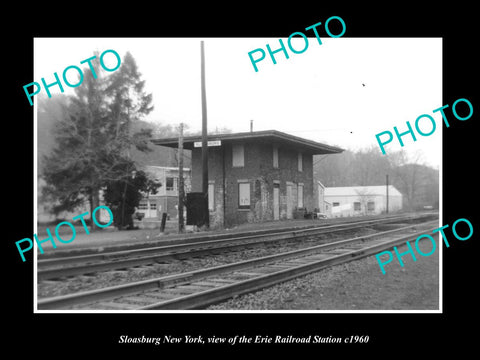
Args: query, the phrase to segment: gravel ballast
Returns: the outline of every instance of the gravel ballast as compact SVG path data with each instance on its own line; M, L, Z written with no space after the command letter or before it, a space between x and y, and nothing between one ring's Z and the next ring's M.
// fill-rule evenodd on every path
M403 256L404 268L395 260L385 266L386 274L382 274L376 258L372 256L333 267L254 293L239 296L222 303L210 306L207 310L439 310L439 266L438 243L437 239L437 251L429 257L417 256L417 262L413 261L410 255ZM407 251L407 246L403 245L397 248L400 253Z

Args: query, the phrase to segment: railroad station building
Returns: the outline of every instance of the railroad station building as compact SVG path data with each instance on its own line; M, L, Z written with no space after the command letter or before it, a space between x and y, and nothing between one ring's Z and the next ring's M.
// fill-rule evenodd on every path
M317 208L318 203L317 188L314 184L313 173L313 155L341 153L343 149L273 130L252 132L208 135L208 202L211 228L231 227L242 223L292 219L296 217L303 217L304 211L311 212ZM184 149L191 150L191 192L202 192L202 157L201 136L184 137ZM152 139L153 144L174 148L178 146L178 138Z

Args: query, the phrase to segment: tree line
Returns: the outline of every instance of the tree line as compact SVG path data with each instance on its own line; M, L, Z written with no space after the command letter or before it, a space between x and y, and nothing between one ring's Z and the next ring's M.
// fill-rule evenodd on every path
M377 147L372 147L355 151L347 150L339 154L314 156L314 178L327 187L385 185L387 174L389 178L389 184L394 186L403 194L404 209L411 210L419 210L428 205L438 209L439 203L439 170L424 164L422 154L417 152L410 156L403 149L385 156L379 152Z

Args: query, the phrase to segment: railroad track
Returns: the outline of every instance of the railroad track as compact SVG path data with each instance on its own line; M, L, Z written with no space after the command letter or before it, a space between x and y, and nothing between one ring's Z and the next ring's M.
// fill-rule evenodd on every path
M368 256L404 243L417 237L439 223L435 220L374 234L301 249L210 268L204 269L90 291L38 300L38 310L57 309L139 310L199 309L237 295L251 292L332 266ZM423 231L415 231L422 227Z
M410 215L405 215L372 220L359 221L352 223L340 224L281 231L235 237L221 238L205 241L181 240L174 244L145 248L59 258L38 260L37 277L38 281L88 274L106 271L130 268L175 260L182 260L192 257L196 257L229 251L237 251L249 247L259 246L286 241L293 241L298 239L347 230L352 230L363 227L402 221L406 221L420 218Z

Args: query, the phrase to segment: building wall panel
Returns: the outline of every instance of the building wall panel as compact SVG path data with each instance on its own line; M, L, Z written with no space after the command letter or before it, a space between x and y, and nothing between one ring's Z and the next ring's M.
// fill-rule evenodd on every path
M273 204L273 190L275 181L279 182L279 216L281 220L292 218L298 203L297 192L298 183L304 184L304 208L311 212L316 207L313 186L313 156L308 154L302 154L302 172L298 171L298 150L281 144L274 144L257 141L246 142L238 141L224 144L219 147L209 147L209 181L215 183L215 198L214 211L210 211L210 227L231 227L240 223L272 221L274 217ZM201 191L202 164L201 157L201 148L195 148L192 152L192 191ZM250 183L250 209L239 209L239 181ZM232 162L233 158L232 147L243 143L244 167L234 167ZM278 168L274 168L273 157L273 146L278 146ZM287 181L291 186L291 196L287 200ZM287 215L287 208L291 213ZM286 205L289 199L290 204Z

